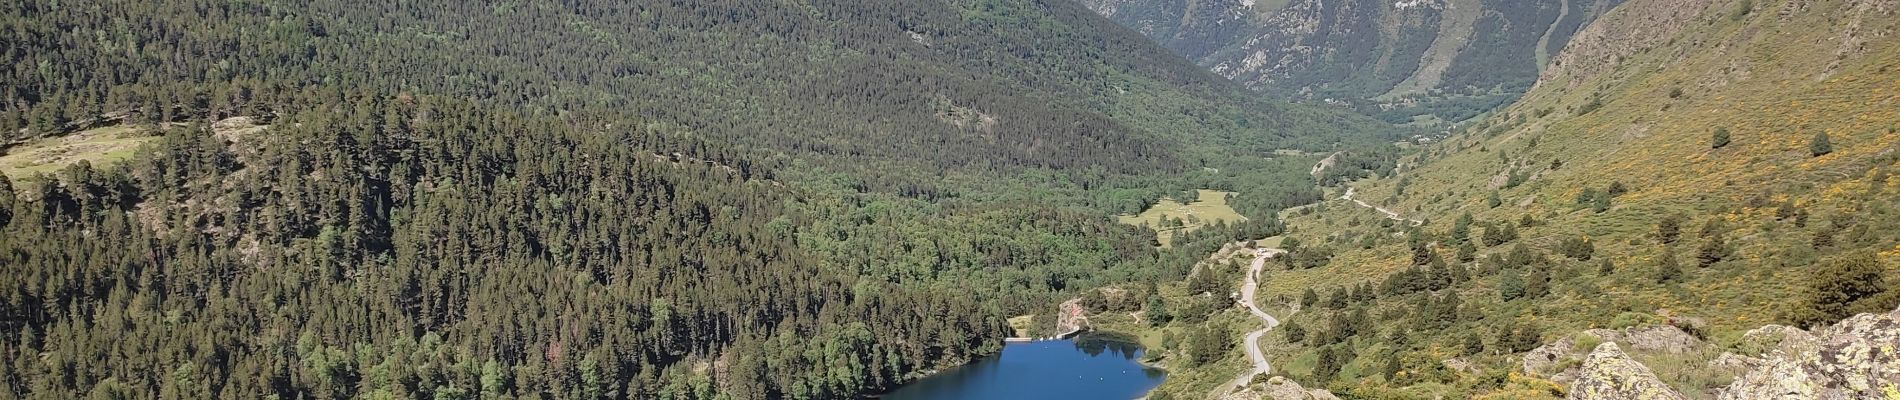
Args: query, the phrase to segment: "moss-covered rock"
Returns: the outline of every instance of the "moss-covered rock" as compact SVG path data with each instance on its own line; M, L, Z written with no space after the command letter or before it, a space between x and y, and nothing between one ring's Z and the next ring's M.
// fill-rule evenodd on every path
M1900 399L1900 310L1883 314L1862 314L1814 332L1811 340L1780 340L1767 363L1742 375L1725 390L1722 399L1800 398L1805 399ZM1789 338L1809 337L1807 333L1778 332Z
M1574 400L1601 399L1635 400L1686 399L1682 395L1660 381L1654 373L1642 364L1632 359L1613 342L1605 342L1597 347L1586 359L1579 377L1572 385L1566 398Z

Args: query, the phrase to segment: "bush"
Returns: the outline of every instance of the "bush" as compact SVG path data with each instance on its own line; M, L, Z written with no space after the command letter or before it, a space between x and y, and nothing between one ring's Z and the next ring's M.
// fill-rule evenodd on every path
M1725 127L1718 127L1713 132L1711 142L1711 148L1716 149L1722 148L1730 144L1730 135L1729 130Z
M1831 153L1832 151L1831 143L1827 134L1823 132L1824 133L1817 133L1810 142L1810 146L1811 154L1816 157L1822 156Z
M1883 274L1885 269L1872 251L1864 251L1829 260L1814 271L1804 300L1789 317L1802 327L1835 322L1858 313L1880 312L1892 309L1900 300L1900 296L1888 291Z
M1698 266L1703 267L1708 267L1726 258L1728 254L1728 249L1724 238L1718 233L1706 241L1702 247L1698 250Z
M1595 249L1593 243L1587 238L1577 237L1579 238L1566 238L1560 245L1560 251L1567 257L1581 261L1588 261L1592 259L1594 254Z
M1666 244L1673 244L1680 238L1682 217L1675 215L1670 215L1665 217L1658 222L1657 235L1660 242Z

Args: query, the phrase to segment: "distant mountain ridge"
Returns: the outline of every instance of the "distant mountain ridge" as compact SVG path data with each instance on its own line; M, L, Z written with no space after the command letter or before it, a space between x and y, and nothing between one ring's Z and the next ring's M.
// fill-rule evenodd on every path
M1392 0L1297 0L1275 3L1228 0L1078 0L1097 12L1148 35L1165 46L1216 73L1279 96L1347 104L1391 122L1432 121L1460 121L1507 103L1530 87L1546 63L1582 27L1620 4L1623 0Z

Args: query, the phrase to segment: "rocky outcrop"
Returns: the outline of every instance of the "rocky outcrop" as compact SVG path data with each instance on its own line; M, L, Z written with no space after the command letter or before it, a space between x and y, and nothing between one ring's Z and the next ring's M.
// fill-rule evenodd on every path
M1746 354L1758 357L1767 357L1774 353L1795 354L1814 345L1815 337L1811 334L1801 329L1780 325L1767 325L1745 333L1737 346L1738 350L1742 351Z
M1661 325L1655 326L1629 328L1621 331L1602 329L1591 329L1582 333L1583 337L1590 337L1603 342L1618 342L1628 345L1631 349L1650 352L1684 353L1696 350L1704 346L1700 340L1673 326ZM1576 353L1577 337L1565 337L1545 344L1526 353L1520 361L1520 370L1525 374L1545 377L1558 384L1568 384L1576 380L1580 373L1576 364L1584 355Z
M1633 328L1625 330L1620 341L1627 343L1633 350L1648 351L1658 351L1672 353L1683 353L1691 351L1701 346L1703 342L1674 326L1666 325L1660 325L1641 328Z
M1863 314L1809 334L1793 328L1779 327L1766 331L1759 329L1744 336L1744 342L1755 341L1750 345L1766 345L1774 350L1767 360L1741 376L1723 391L1721 399L1758 399L1781 398L1818 399L1900 399L1900 310L1883 314Z
M1659 380L1650 369L1626 355L1614 342L1607 342L1598 346L1586 359L1577 379L1571 386L1567 398L1572 400L1591 399L1639 400L1684 399L1686 398Z
M1255 400L1260 399L1283 400L1337 400L1338 398L1325 389L1307 389L1298 383L1280 376L1274 376L1267 379L1263 384L1251 385L1241 390L1220 397L1221 400Z
M1558 364L1571 357L1572 350L1575 346L1574 340L1567 337L1540 346L1526 353L1521 360L1521 369L1525 374L1540 375L1552 366Z

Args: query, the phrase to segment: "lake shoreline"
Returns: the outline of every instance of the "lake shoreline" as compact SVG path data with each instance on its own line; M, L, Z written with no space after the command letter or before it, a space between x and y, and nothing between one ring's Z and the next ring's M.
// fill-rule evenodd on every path
M1006 342L997 354L974 358L965 363L932 371L882 393L862 397L883 399L924 400L974 398L1113 398L1142 399L1167 379L1169 371L1163 366L1145 361L1146 349L1131 335L1113 332L1091 331L1068 339Z

